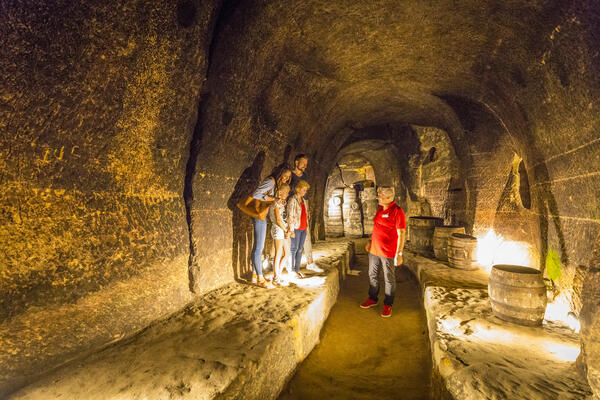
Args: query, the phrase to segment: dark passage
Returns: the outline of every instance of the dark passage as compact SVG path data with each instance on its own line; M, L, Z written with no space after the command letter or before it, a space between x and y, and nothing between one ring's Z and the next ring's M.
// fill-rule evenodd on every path
M396 270L397 288L392 318L386 319L381 317L382 297L377 308L362 309L358 306L366 297L368 285L367 273L368 259L364 253L356 256L356 268L362 271L358 277L350 276L343 282L337 303L333 308L323 330L320 342L305 361L299 367L296 374L278 399L430 399L430 387L431 365L425 314L419 296L419 286L405 267Z

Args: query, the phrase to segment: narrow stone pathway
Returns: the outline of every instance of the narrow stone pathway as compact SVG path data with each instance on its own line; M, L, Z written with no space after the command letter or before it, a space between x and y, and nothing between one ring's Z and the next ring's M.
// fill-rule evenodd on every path
M365 254L357 255L355 269L361 269L360 276L349 276L342 284L339 296L322 331L321 340L309 356L298 368L297 372L280 396L280 400L300 399L430 399L431 362L425 314L419 296L419 285L405 267L396 270L397 289L392 318L380 317L383 295L377 308L362 309L358 306L366 298L368 287L367 269L369 260Z

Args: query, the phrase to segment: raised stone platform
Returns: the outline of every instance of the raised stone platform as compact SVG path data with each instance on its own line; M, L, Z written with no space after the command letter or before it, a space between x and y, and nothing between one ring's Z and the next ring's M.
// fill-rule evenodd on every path
M69 364L13 394L10 399L159 399L178 398L201 399L225 398L268 399L276 398L299 363L307 356L318 341L321 328L337 298L340 277L349 267L354 249L352 242L340 240L317 243L314 247L315 262L326 271L321 274L308 273L305 279L298 280L290 279L290 286L268 290L240 283L234 283L213 291L166 319L156 322L134 337L117 343L84 359Z
M449 399L585 399L592 395L586 380L574 366L580 349L579 335L559 321L545 321L542 327L526 327L503 321L493 316L487 292L487 275L481 271L464 271L451 268L446 264L408 253L405 258L405 263L420 282L427 316L432 354L435 397Z

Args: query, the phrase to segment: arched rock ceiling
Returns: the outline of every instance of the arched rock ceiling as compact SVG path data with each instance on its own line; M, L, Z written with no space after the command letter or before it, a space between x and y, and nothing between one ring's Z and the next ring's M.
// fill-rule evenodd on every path
M336 0L327 2L299 0L282 2L265 1L242 3L219 36L212 73L216 74L219 86L212 85L212 89L230 91L256 99L254 112L262 116L266 127L304 134L304 145L316 138L323 140L349 124L365 125L390 122L436 126L448 131L461 130L456 118L439 98L448 95L462 97L487 105L507 129L517 131L531 129L527 108L536 109L554 86L568 86L572 71L566 66L565 53L551 52L565 30L580 39L592 37L586 34L585 5L558 1L462 2L448 1L399 3L391 0ZM582 42L572 53L584 53L587 43ZM583 59L570 65L585 68ZM230 104L239 100L227 99Z

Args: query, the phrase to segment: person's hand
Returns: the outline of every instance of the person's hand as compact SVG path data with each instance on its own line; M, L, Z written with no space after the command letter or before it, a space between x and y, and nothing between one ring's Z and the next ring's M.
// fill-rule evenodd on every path
M397 254L395 260L395 265L398 266L402 265L403 263L403 255L401 254Z
M367 253L370 252L371 242L372 241L368 241L365 247L365 249Z
M307 219L310 220L311 219L311 215L309 211L307 211Z
M266 201L272 201L276 200L276 198L271 196L266 196Z
M293 238L295 238L295 232L291 231L290 233L290 237Z

